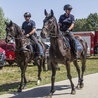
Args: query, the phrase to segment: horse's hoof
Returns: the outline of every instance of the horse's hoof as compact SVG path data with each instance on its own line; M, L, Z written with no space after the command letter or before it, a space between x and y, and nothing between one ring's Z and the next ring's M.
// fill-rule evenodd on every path
M72 95L75 95L76 93L75 89L74 91L73 89L71 92Z
M52 92L52 95L55 91L56 90L51 90L50 95Z
M83 88L84 87L84 83L81 83L80 86L80 88Z
M37 83L37 85L40 85L40 80L38 80Z
M22 89L18 89L17 93L18 91L18 93L22 92Z
M45 97L47 98L52 98L53 93L51 93L47 96Z
M24 89L28 86L26 84L25 84L22 89Z
M44 69L42 70L45 72L48 70Z
M81 90L81 88L79 84L75 87L79 90Z

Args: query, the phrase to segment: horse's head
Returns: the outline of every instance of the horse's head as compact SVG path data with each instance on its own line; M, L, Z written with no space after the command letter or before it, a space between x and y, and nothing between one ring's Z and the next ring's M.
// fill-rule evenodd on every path
M41 33L41 37L44 38L48 37L55 32L55 27L57 24L56 18L54 16L53 10L50 10L52 11L48 14L46 10L45 9L44 13L46 17L45 18L43 22L43 27Z
M14 39L16 35L15 31L16 33L14 24L11 20L10 22L5 22L6 26L6 37L5 41L8 43L12 41L13 39L14 41Z

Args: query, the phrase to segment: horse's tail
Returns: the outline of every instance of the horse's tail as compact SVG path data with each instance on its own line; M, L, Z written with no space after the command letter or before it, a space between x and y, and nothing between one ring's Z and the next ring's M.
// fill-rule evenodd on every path
M86 43L85 41L86 47L86 54L87 56L88 46L87 41Z
M84 45L83 54L85 58L87 57L88 45L86 41L84 41Z

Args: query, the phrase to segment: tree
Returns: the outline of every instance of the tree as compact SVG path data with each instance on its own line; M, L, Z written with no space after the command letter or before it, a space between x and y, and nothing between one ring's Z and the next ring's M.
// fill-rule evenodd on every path
M85 17L84 19L76 19L74 31L84 31L83 25L84 26L86 22L86 21Z
M87 18L83 19L76 19L76 21L74 31L93 31L98 30L98 17L97 13L92 14L92 12Z
M6 38L5 37L5 33L6 35L5 30L5 22L6 18L5 20L3 10L4 9L0 8L0 39Z
M87 19L87 29L91 30L95 30L98 29L98 17L97 13L93 13L95 14L90 14Z

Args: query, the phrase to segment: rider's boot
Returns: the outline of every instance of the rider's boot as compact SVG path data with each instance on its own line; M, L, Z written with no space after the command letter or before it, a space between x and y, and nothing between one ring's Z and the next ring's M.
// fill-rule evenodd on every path
M73 50L73 54L75 58L77 58L77 54L76 43L74 39L72 43Z
M44 54L42 46L39 44L38 45L39 50L38 48L39 52L38 57L40 59Z

